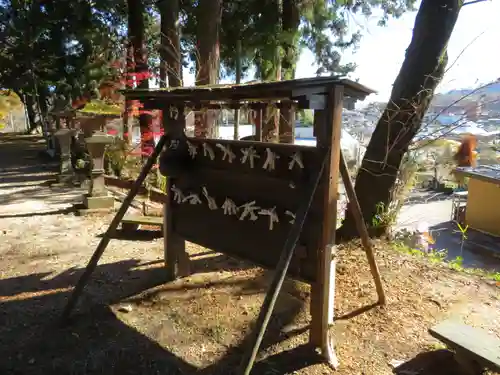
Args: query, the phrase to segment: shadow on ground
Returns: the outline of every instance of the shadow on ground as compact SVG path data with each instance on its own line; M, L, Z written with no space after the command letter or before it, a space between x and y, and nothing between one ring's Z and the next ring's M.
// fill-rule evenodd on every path
M450 351L446 350L437 350L423 353L416 356L410 360L399 366L394 370L394 374L399 375L409 375L413 374L420 375L467 375L467 372L464 372L454 358L454 354Z
M66 303L71 288L84 270L72 268L60 274L44 273L0 280L0 313L0 374L7 374L161 374L232 374L249 342L248 336L238 345L229 349L222 359L204 368L198 368L171 353L159 344L122 321L109 306L125 298L163 282L164 268L156 264L145 265L135 260L131 260L99 266L80 302L80 308L66 327L59 324L59 316ZM282 352L256 364L253 374L287 374L316 363L319 359L308 346L300 346L292 350ZM293 333L283 334L282 328L292 321L297 311L292 307L286 315L280 314L272 319L262 347L266 348L290 337ZM206 258L196 267L197 260L193 259L195 269L219 268L219 264L207 265ZM249 293L253 293L254 284L241 286Z

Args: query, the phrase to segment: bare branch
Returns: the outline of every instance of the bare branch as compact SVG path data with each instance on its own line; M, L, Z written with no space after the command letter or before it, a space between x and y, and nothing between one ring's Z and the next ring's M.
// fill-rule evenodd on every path
M477 3L485 2L486 1L490 1L488 0L472 0L468 2L463 2L465 3L461 6L471 5Z
M476 40L480 38L483 34L484 36L485 30L478 35L470 42L464 47L455 59L447 68L445 72L445 74L452 68L459 59L472 44L476 42ZM480 0L482 1L484 0Z

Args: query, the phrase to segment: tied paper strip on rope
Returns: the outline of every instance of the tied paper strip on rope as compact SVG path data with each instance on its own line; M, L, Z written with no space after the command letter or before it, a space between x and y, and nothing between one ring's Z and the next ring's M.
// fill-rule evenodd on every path
M229 145L225 146L219 143L215 145L218 148L223 152L223 155L222 159L224 162L227 158L227 162L232 163L236 156L232 151Z
M289 223L292 224L295 222L295 217L296 215L290 211L288 210L284 213L292 218L290 219Z
M276 160L280 158L280 156L278 155L269 148L266 148L266 159L264 163L263 168L264 169L271 171L275 170L275 166Z
M206 158L208 156L212 161L215 159L215 155L214 151L210 145L206 143L203 143L203 154Z
M173 200L177 203L179 204L183 202L185 197L184 196L181 190L174 185L176 184L172 185L171 190L174 194Z
M187 143L188 148L188 152L192 159L196 159L195 158L197 155L197 145L195 145L188 141L186 141Z
M303 165L302 157L301 153L297 151L297 152L294 153L291 158L292 159L289 163L289 170L292 170L296 164L297 165L302 169L304 168L304 163Z
M223 204L222 206L223 212L224 210L224 215L237 215L238 213L239 207L236 206L235 202L231 199L226 197L226 199Z
M253 146L249 146L251 147L241 149L241 151L243 155L241 159L241 163L244 164L248 162L250 166L250 168L254 169L255 163L254 159L257 159L261 157L257 154L257 152Z
M217 204L214 198L210 196L209 195L207 190L206 187L203 187L202 190L203 194L207 201L208 206L210 210L217 210L218 208Z
M245 218L249 217L249 220L256 221L258 218L256 211L260 210L261 208L262 207L256 206L256 201L251 201L240 206L240 209L244 209L240 217L239 216L239 220L245 220Z
M259 211L259 213L260 215L269 216L269 230L273 230L274 226L274 223L279 223L279 219L277 214L276 213L276 207L274 207L270 209L263 209Z
M185 197L184 198L182 202L184 203L187 202L190 204L194 205L198 204L202 204L202 202L198 194L193 193Z

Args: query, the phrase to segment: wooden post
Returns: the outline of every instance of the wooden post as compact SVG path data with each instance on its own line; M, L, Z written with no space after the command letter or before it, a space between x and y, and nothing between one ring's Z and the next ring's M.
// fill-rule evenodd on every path
M337 223L337 209L339 174L341 124L343 101L343 86L334 86L329 92L326 110L315 110L315 124L317 139L317 148L324 149L330 147L330 153L323 176L322 189L319 193L323 195L324 209L322 236L318 253L318 265L316 282L312 284L311 303L311 320L310 342L313 346L321 349L323 355L333 367L338 367L338 361L329 338L329 327L333 322L335 271L333 259L333 254L335 243L335 235Z
M374 252L371 244L367 227L364 221L360 206L347 168L347 164L341 151L340 158L340 171L345 188L349 203L349 207L353 215L361 241L365 251L370 268L375 284L378 297L378 302L380 305L384 305L386 300L382 281L378 267L375 258Z
M257 108L257 112L255 124L255 136L257 141L262 141L262 135L263 119L264 115L263 117L264 110L263 108L259 108L258 110Z
M237 40L236 51L236 84L240 84L241 82L241 40ZM234 130L233 139L238 141L239 137L240 114L240 109L235 109L234 114Z
M163 206L164 226L163 224L164 238L164 255L165 265L167 272L167 280L172 281L180 277L187 276L190 274L189 265L189 260L185 246L185 240L173 231L173 224L174 216L171 207L173 200L173 195L170 190L175 183L175 178L167 176L167 199ZM181 136L184 131L185 125L184 107L178 107L178 114L176 119L170 117L170 109L165 107L162 111L162 116L164 131L168 138L173 137Z

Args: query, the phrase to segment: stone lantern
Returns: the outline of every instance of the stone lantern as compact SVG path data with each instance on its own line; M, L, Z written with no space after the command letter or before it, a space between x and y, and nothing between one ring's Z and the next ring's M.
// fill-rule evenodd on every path
M84 195L84 207L83 211L90 213L99 212L108 212L113 210L114 206L114 198L108 194L105 186L104 173L104 158L106 147L114 142L113 137L106 134L104 130L107 118L117 116L101 115L96 115L91 117L81 118L80 127L83 132L87 149L90 155L92 168L91 173L91 178L88 193Z
M64 96L60 95L55 101L52 109L49 113L52 121L48 121L50 126L48 130L50 135L48 141L48 151L51 156L59 158L59 173L57 177L57 183L62 184L72 183L74 176L74 172L72 164L72 151L73 137L75 136L74 121L76 114L74 110Z
M65 111L63 112L58 112L52 113L56 121L56 130L53 135L57 141L59 158L59 173L57 177L58 183L69 183L73 181L74 175L74 171L71 158L72 147L73 139L76 133L74 126L74 119L75 115L74 111ZM64 118L65 122L63 125L60 118Z

